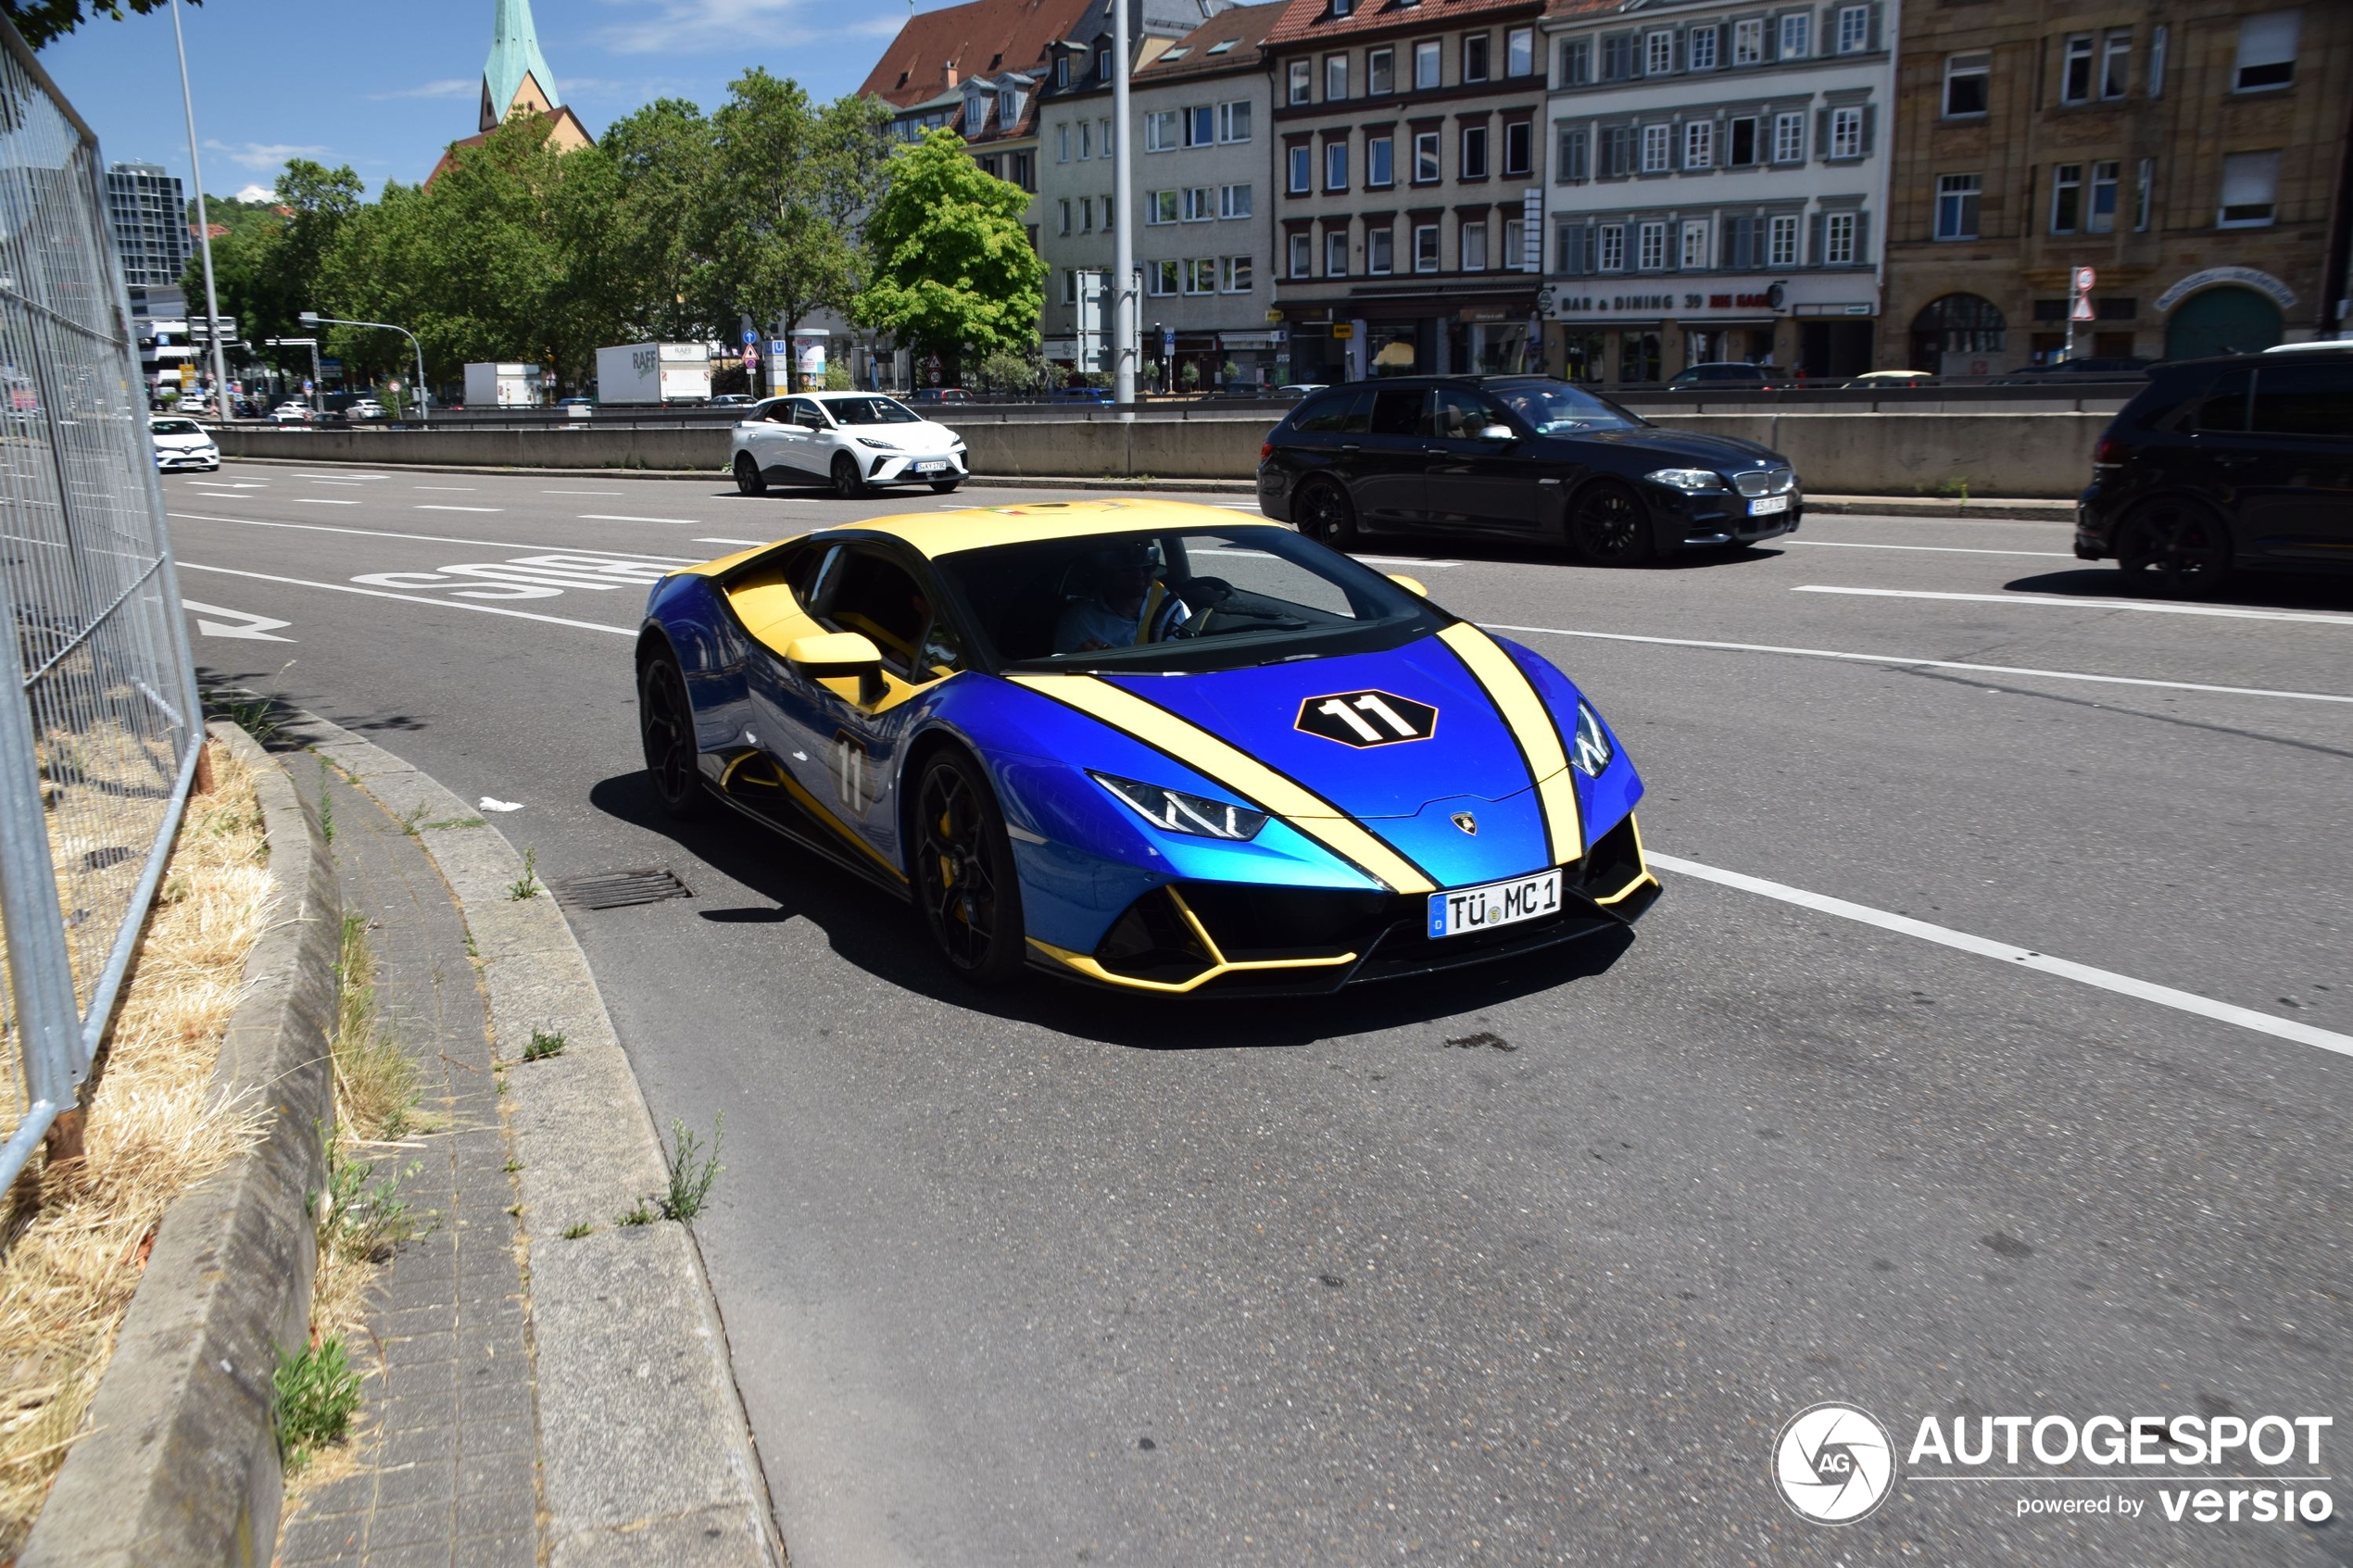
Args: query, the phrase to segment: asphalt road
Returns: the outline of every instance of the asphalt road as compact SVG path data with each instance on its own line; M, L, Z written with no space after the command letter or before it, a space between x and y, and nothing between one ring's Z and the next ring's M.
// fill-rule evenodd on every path
M2353 1562L2353 1524L2167 1523L2149 1472L1908 1466L1885 1507L1842 1530L1799 1519L1772 1482L1775 1434L1802 1407L1842 1399L1877 1414L1905 1451L1924 1417L2332 1416L2319 1466L2233 1462L2171 1474L2325 1475L2353 1432L2348 1181L2353 1027L2353 591L2254 588L2223 607L2129 608L2050 524L1821 518L1773 546L1662 571L1596 572L1536 551L1401 552L1441 604L1537 646L1595 697L1646 777L1645 841L1684 867L1632 938L1537 962L1294 1005L1165 1005L1038 984L982 997L937 967L902 909L747 825L665 826L639 778L629 637L654 570L834 521L951 502L737 497L717 483L232 467L165 483L201 665L364 731L467 796L522 804L495 821L551 877L661 864L695 897L574 920L659 1122L725 1128L724 1177L698 1230L789 1549L798 1564L1922 1562ZM2144 1515L2019 1516L2021 1499L2137 1499Z

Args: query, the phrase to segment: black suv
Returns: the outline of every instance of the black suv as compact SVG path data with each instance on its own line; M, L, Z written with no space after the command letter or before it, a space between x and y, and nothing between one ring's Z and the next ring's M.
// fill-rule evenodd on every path
M1567 383L1537 376L1390 379L1349 384L1310 395L1272 430L1261 450L1256 486L1263 512L1338 547L1366 533L1444 531L1561 542L1594 564L1631 564L1679 550L1749 543L1796 529L1803 508L1797 477L1785 458L1755 442L1656 427L1601 396Z
M2171 593L2209 590L2234 570L2353 571L2353 344L2345 350L2250 355L2164 365L2113 420L2095 447L2093 483L2078 498L2075 554L2083 559L2118 558L2130 586Z

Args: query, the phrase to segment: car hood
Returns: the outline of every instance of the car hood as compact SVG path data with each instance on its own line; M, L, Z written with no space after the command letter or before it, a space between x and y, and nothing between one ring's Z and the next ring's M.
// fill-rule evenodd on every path
M1565 455L1572 455L1577 446L1603 445L1625 449L1630 458L1658 458L1655 466L1667 466L1675 459L1686 459L1708 466L1755 467L1759 461L1787 465L1786 458L1761 444L1739 438L1654 426L1640 429L1586 433L1568 439L1555 438Z
M842 433L854 438L862 434L889 444L907 452L934 452L943 450L953 445L958 438L950 428L929 420L923 420L912 424L842 426Z
M204 434L152 434L151 439L157 447L171 449L187 449L199 448L214 445L211 437Z

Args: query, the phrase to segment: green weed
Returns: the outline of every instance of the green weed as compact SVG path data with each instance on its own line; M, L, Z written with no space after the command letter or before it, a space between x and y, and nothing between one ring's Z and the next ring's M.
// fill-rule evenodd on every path
M361 1379L350 1365L340 1338L332 1336L290 1355L281 1347L273 1377L273 1427L284 1469L296 1473L307 1464L318 1448L344 1440L359 1400Z
M523 854L523 875L510 884L508 890L510 899L519 901L535 898L544 888L535 876L535 848L527 847Z
M724 1134L724 1110L718 1117L708 1153L704 1154L698 1137L674 1118L673 1125L673 1146L669 1154L669 1181L667 1192L658 1199L663 1218L683 1222L692 1221L701 1211L722 1168L717 1159Z
M560 1055L566 1047L566 1038L562 1031L550 1031L534 1027L530 1039L522 1052L524 1061L535 1061L551 1059Z

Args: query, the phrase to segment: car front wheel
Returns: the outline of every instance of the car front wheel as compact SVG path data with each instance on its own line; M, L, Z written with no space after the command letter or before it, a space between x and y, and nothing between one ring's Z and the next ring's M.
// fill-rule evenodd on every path
M917 791L912 874L916 897L925 927L945 959L960 976L977 985L1000 986L1020 975L1027 958L1019 881L1008 836L989 783L976 762L961 751L942 750L925 762Z
M837 495L843 499L857 498L865 494L866 488L855 459L845 453L837 455L831 465L831 479Z
M2163 500L2147 503L2128 517L2118 533L2117 555L2127 590L2177 596L2213 593L2230 573L2230 546L2223 529L2211 514L2187 501Z
M666 650L648 660L639 682L641 741L649 781L664 812L674 820L686 821L702 816L706 803L698 766L698 757L691 703L682 675L672 655Z
M1569 521L1569 543L1579 557L1588 564L1610 566L1633 566L1648 560L1652 548L1650 523L1643 505L1629 487L1612 481L1601 481L1587 486L1576 498Z
M735 458L733 470L739 494L748 496L758 496L764 494L765 481L758 463L749 453L739 452Z

